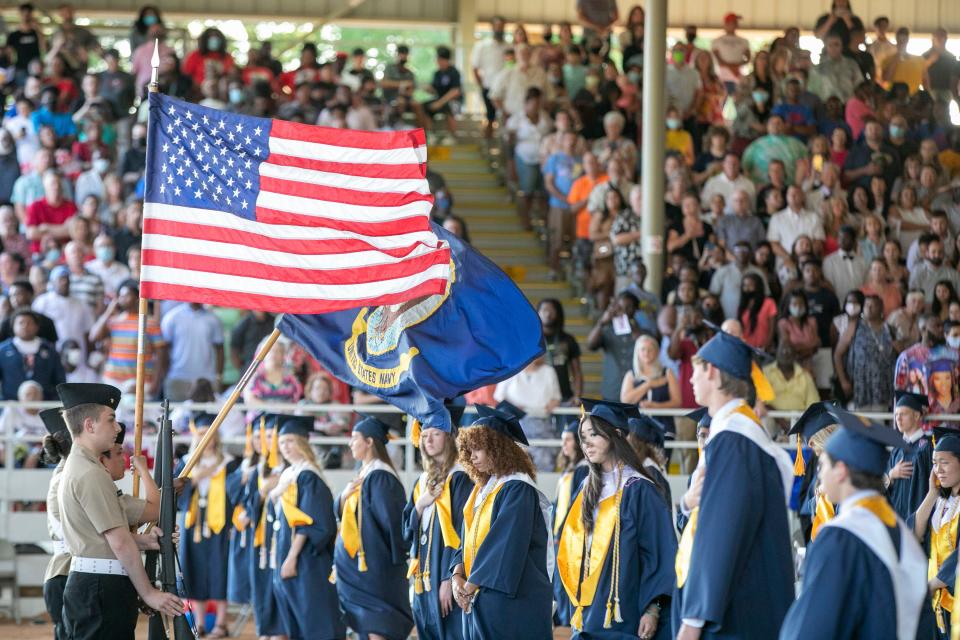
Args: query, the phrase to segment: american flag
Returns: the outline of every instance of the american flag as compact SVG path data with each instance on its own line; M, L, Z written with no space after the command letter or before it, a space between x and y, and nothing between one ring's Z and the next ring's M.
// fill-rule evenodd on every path
M144 297L214 304L273 312L322 313L371 305L395 304L419 297L443 293L450 275L450 250L429 228L432 199L425 176L426 148L423 130L379 133L339 130L233 114L151 93L143 232L141 292Z

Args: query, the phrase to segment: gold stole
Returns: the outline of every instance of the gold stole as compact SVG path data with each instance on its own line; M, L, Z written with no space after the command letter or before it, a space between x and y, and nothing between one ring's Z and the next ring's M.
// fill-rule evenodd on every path
M568 512L566 522L560 538L557 559L558 572L565 590L575 610L571 619L571 627L581 631L583 609L592 605L595 598L596 592L610 544L613 539L618 517L618 493L600 502L588 554L587 550L587 533L584 527L582 517L582 492L577 496ZM584 555L590 564L584 569Z
M960 507L948 523L941 523L940 530L934 530L931 525L930 538L930 557L928 567L928 581L936 576L940 567L949 555L956 547L958 528L960 521ZM933 607L936 613L937 624L942 633L946 632L945 622L943 616L942 611L952 612L954 597L950 595L947 588L940 588L933 594Z
M408 569L407 578L414 577L414 589L416 594L431 591L430 578L431 574L430 559L433 543L433 518L439 518L441 533L445 546L456 550L460 545L460 538L452 522L452 499L450 486L453 474L449 473L445 481L441 494L434 503L434 508L428 528L428 538L426 555L423 570L420 570L420 551L419 534L422 528L417 533L416 556L410 559ZM413 497L414 504L418 501L421 495L421 484L418 480L414 488Z
M822 525L834 518L836 514L835 508L832 502L823 494L818 494L815 505L815 510L812 521L811 536L811 542L816 538Z
M294 529L299 526L310 526L314 522L312 517L298 508L298 487L296 481L292 481L280 496L281 506L284 515L290 528Z
M554 524L553 529L555 538L559 537L564 520L570 508L572 485L574 475L573 471L569 471L562 474L558 481L557 492L557 500L556 509L554 515Z
M698 522L699 506L691 511L690 517L681 537L676 558L675 567L677 578L677 584L679 588L683 587L688 576L694 540ZM742 404L732 411L745 416L759 426L760 421L753 410L747 404Z
M204 526L200 527L200 494L199 487L194 488L190 506L185 516L185 528L194 528L193 541L198 544L202 538L209 538L220 533L226 525L227 520L226 509L226 469L224 465L211 477L206 498L205 519Z
M464 524L465 538L463 543L464 551L463 557L466 577L469 578L473 564L479 549L488 534L492 517L493 506L496 496L506 483L504 482L493 489L484 499L476 513L474 509L475 502L483 487L475 485L464 507Z
M362 546L362 502L361 497L362 483L344 500L341 520L340 535L343 541L345 549L352 558L358 558L358 568L360 572L367 572L367 567L364 553Z

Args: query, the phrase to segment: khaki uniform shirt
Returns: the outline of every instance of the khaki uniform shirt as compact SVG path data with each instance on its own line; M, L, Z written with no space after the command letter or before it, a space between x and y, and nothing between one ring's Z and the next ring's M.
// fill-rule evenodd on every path
M108 472L99 461L99 456L75 443L64 467L58 492L59 507L65 540L72 554L78 557L112 559L116 558L103 533L112 529L129 526L117 489Z
M63 533L60 521L60 514L58 496L58 490L66 461L64 457L55 469L51 478L46 501L47 505L47 518L48 532L52 540L63 541ZM71 557L69 553L60 553L52 556L48 563L44 577L44 582L54 577L68 575Z

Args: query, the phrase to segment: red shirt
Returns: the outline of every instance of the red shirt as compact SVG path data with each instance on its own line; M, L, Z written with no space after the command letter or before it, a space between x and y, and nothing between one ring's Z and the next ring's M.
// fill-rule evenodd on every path
M195 50L188 55L183 65L183 72L191 76L196 86L200 87L205 78L207 63L216 68L220 71L221 75L231 71L234 67L234 61L231 55L223 53L213 52L209 52L206 54L201 54L199 50Z
M43 198L36 201L27 207L25 223L27 227L34 227L43 224L50 224L59 225L65 222L78 211L73 201L68 200L64 200L56 207L50 205L46 199ZM36 253L40 251L41 245L40 240L31 241L31 251Z

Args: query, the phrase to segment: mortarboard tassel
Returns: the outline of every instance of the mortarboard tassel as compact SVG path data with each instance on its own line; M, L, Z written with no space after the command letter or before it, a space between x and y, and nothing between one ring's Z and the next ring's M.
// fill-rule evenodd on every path
M615 600L614 609L614 620L618 623L622 623L623 621L621 614L620 607L620 601L618 596Z
M357 555L358 557L358 570L361 572L367 572L368 568L367 569L367 564L365 558L365 553L363 550L359 550Z
M768 403L775 399L776 395L769 381L757 363L753 362L751 366L751 378L755 388L758 399L764 403Z
M606 604L606 611L603 626L604 629L608 629L612 627L612 604L608 601Z
M797 434L797 449L794 464L794 476L801 477L805 475L805 463L802 450L802 442L801 435Z
M268 463L271 469L276 469L279 465L279 458L278 441L279 435L277 426L274 426L272 432Z
M412 423L411 430L411 441L416 448L420 448L420 439L422 431L422 426L419 420L414 419Z
M191 436L196 437L198 432L194 418L190 418L188 425Z
M253 441L253 426L251 422L246 428L246 435L244 453L243 455L245 459L251 458L254 452Z

